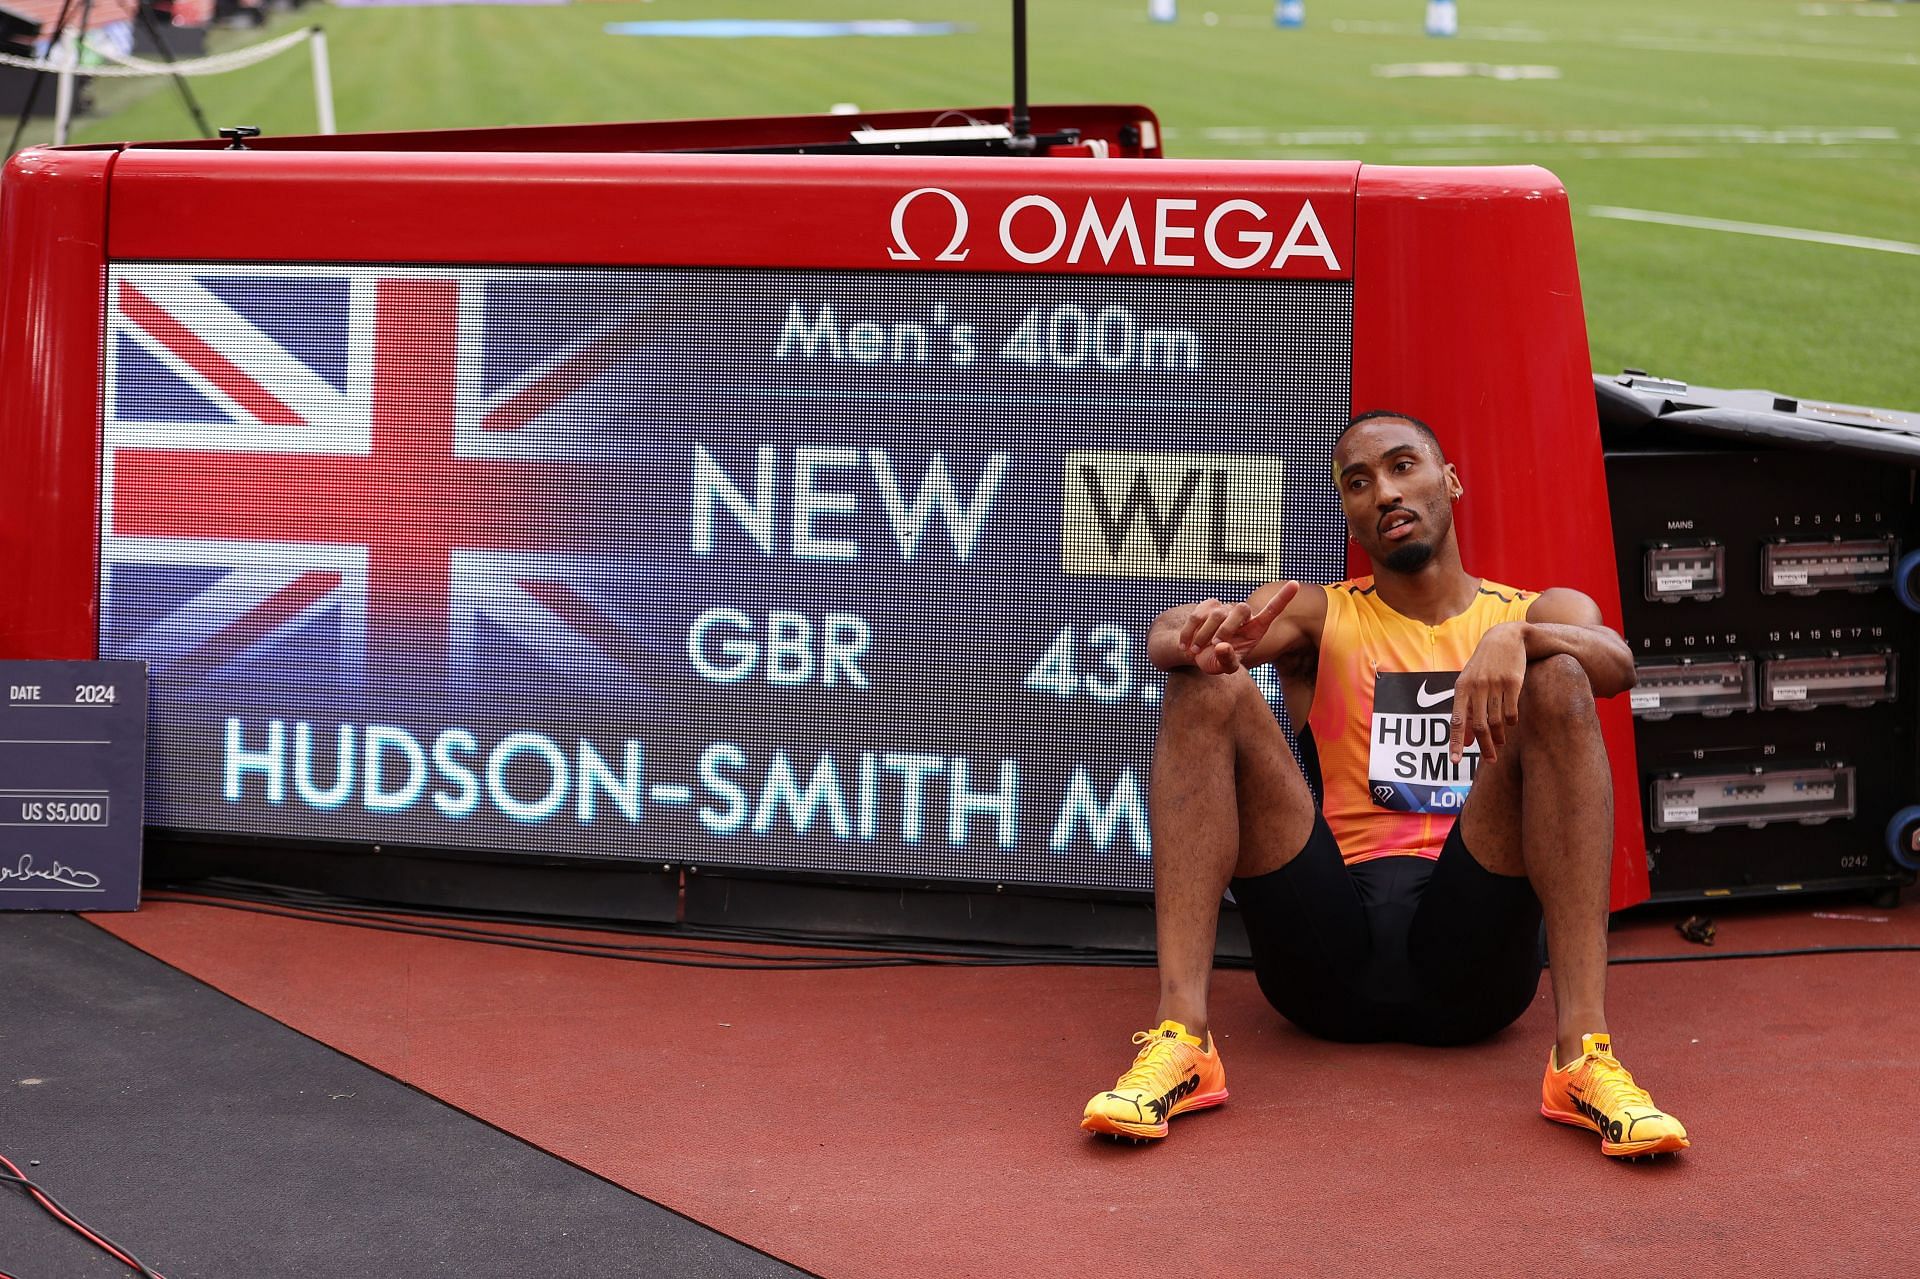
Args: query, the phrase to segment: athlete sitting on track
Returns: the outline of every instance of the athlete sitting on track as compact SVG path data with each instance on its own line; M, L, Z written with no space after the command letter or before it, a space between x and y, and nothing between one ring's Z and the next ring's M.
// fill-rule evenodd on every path
M1131 1069L1086 1105L1083 1129L1137 1139L1164 1137L1170 1117L1226 1100L1225 1070L1208 1033L1208 992L1221 896L1230 885L1243 917L1261 990L1286 1019L1327 1040L1461 1044L1485 1038L1516 1020L1534 999L1543 962L1537 938L1544 913L1558 1029L1542 1088L1542 1115L1599 1132L1607 1156L1661 1155L1689 1145L1683 1125L1658 1109L1612 1054L1603 1005L1614 792L1594 703L1634 684L1632 653L1587 596L1569 589L1528 592L1474 578L1462 568L1451 513L1462 483L1429 427L1405 414L1360 414L1335 444L1334 470L1351 536L1372 561L1373 576L1324 587L1287 582L1260 587L1243 603L1200 602L1161 614L1148 637L1151 660L1169 674L1150 790L1160 992L1156 1028L1133 1036L1141 1048ZM1325 783L1319 807L1248 667L1275 662L1303 753Z

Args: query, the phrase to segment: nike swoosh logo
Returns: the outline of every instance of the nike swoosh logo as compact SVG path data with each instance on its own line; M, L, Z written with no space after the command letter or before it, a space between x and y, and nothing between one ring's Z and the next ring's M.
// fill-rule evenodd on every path
M1437 693L1429 693L1424 680L1416 694L1416 701L1421 708L1430 708L1452 699L1455 694L1455 690L1450 688Z

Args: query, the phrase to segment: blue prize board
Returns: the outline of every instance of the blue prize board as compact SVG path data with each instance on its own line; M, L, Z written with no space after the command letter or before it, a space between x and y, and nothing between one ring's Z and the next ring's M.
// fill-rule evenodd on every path
M3 661L0 672L7 698L0 712L0 909L133 910L139 902L147 729L147 670L141 661Z

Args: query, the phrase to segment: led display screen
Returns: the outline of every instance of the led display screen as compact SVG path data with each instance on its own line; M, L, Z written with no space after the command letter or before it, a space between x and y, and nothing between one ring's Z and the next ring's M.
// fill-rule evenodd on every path
M154 712L148 822L167 829L370 845L1119 889L1149 884L1146 784L1160 688L1143 647L1150 620L1167 606L1283 578L1343 577L1346 545L1328 455L1350 407L1352 285L1341 281L710 270L137 264L109 270L100 653L150 663Z

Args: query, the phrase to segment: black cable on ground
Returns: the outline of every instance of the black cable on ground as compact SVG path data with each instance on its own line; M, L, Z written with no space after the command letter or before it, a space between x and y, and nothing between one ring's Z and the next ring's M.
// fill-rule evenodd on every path
M1618 965L1712 961L1716 960L1780 958L1833 954L1895 953L1920 951L1920 944L1891 943L1875 945L1826 946L1750 951L1683 953L1609 958L1609 963Z
M48 1193L25 1175L20 1168L4 1156L0 1156L0 1163L8 1171L0 1174L0 1183L15 1185L58 1221L136 1272L142 1279L165 1279L161 1275L138 1260L127 1250L88 1226L66 1209Z
M564 918L526 913L401 905L340 897L322 892L213 877L193 884L169 886L165 891L212 896L297 909L352 912L385 919L397 915L418 919L436 919L750 944L859 951L895 955L980 957L999 960L1031 958L1037 962L1095 963L1114 959L1134 964L1144 952L1136 949L1067 946L1036 946L913 938L876 938L873 934L689 923L658 923L628 920ZM165 900L165 896L149 892L148 899Z
M590 941L571 942L533 935L415 921L410 910L308 905L284 905L210 893L186 894L148 894L148 900L159 900L408 935L475 942L512 948L692 968L756 971L807 971L939 966L985 967L1050 966L1139 966L1144 960L1136 953L1035 954L1010 948L1002 954L926 950L919 946L859 947L887 952L869 957L768 956L751 952ZM818 949L850 949L837 941L771 942L751 939L753 945L803 945ZM585 931L576 924L540 922L538 926L557 931ZM718 958L681 958L688 954L714 956ZM594 925L591 931L606 931L605 925Z
M389 905L317 894L302 894L268 888L221 885L204 889L177 888L169 892L217 897L297 910L347 914L374 919L399 917L527 926L574 931L611 932L676 939L713 940L760 946L799 946L814 949L850 950L921 956L946 955L1004 959L1033 953L1048 958L1071 954L1132 956L1135 951L1105 951L1068 947L1023 947L961 942L877 940L869 935L685 924L652 924L627 920L565 919L521 913ZM767 956L681 945L655 948L675 954L703 954L737 959L746 957L775 964L805 957ZM585 945L617 947L617 943L590 942ZM457 924L444 925L456 931L483 931L459 929ZM498 936L497 932L485 930L483 936Z
M311 892L209 881L203 886L148 893L148 900L171 901L379 931L670 966L749 971L806 971L935 966L990 967L1048 966L1151 967L1155 961L1152 952L1082 947L1040 947L886 939L790 930L687 925L651 925L626 921L561 921L521 914L383 906ZM771 956L748 951L684 945L664 946L590 940L572 941L463 924L532 926L559 932L606 932L751 945L876 952L870 957ZM1895 943L1740 951L1708 951L1611 957L1611 965L1800 957L1813 955L1920 952L1920 945ZM1246 959L1223 959L1218 967L1250 968Z

